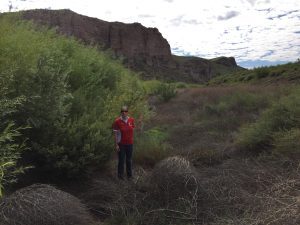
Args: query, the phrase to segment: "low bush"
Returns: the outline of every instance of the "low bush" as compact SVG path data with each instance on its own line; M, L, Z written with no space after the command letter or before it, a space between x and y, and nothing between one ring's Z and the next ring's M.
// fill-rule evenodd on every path
M254 69L254 71L256 75L257 78L263 78L269 76L270 72L269 68L265 67L262 67Z
M153 128L153 129L145 131L145 132L138 135L137 136L136 140L134 157L134 162L140 165L144 166L148 166L153 167L156 163L165 158L171 154L171 147L165 141L168 135L159 129Z
M217 104L207 104L203 107L208 115L217 115L222 116L220 115L228 114L228 112L240 113L243 112L255 111L259 109L268 105L268 100L263 96L253 93L242 92L238 93L232 93L220 98Z
M288 157L294 159L299 159L300 153L300 129L298 128L293 128L293 129L285 131L278 132L274 134L273 152L275 155L279 155L281 157Z
M158 86L158 87L156 91L155 90L155 94L159 96L162 101L167 102L172 98L176 96L177 93L176 88L174 84L162 83Z

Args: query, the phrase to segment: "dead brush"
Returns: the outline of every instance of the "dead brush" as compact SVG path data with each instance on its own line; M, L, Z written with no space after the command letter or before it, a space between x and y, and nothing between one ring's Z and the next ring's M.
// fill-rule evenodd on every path
M144 172L139 174L135 181L122 181L106 178L100 178L94 181L90 190L86 193L84 193L82 197L92 211L100 218L107 221L111 224L166 224L173 220L173 224L182 224L183 221L197 221L197 213L199 198L201 192L198 186L198 180L197 175L193 167L188 160L177 156L165 159L156 165L153 170L148 174Z
M91 210L100 218L104 219L115 216L120 215L126 216L138 210L138 204L142 198L141 196L142 194L137 191L135 185L129 182L125 181L117 181L106 179L96 179L93 183L91 188L87 192L82 195L82 197Z
M72 225L91 225L96 224L93 220L84 204L81 203L79 199L65 192L59 190L49 185L35 184L17 191L11 195L3 199L0 203L0 224L3 225Z
M144 185L145 172L142 168L136 167L135 169L134 180L126 181L128 180L119 180L106 177L97 178L93 180L89 189L80 196L88 206L95 216L96 216L102 220L108 220L112 221L117 220L111 224L117 224L121 223L126 224L126 221L131 220L132 217L136 223L140 223L143 219L143 214L147 207L147 202L144 202L144 200L147 195Z
M173 156L163 160L155 166L150 177L150 182L152 191L157 191L159 195L167 197L167 200L171 199L175 199L176 197L180 197L185 194L184 190L193 192L196 187L197 189L197 177L194 169L189 161L182 157L177 156Z
M256 160L241 161L235 160L229 160L218 168L209 169L202 172L201 176L206 177L206 179L201 180L201 185L207 194L205 195L207 204L201 209L202 217L211 224L217 225L227 225L231 224L242 225L259 225L263 224L282 225L292 225L299 224L300 220L299 212L300 178L297 172L292 172L284 169L277 165L272 164L262 163Z
M146 199L152 204L148 211L145 214L145 218L149 221L154 219L157 223L161 223L161 216L173 222L173 224L179 224L185 221L189 221L194 222L198 220L198 205L199 199L202 193L198 184L198 177L195 170L189 161L182 157L174 156L165 159L156 165L153 170L148 179L148 195Z

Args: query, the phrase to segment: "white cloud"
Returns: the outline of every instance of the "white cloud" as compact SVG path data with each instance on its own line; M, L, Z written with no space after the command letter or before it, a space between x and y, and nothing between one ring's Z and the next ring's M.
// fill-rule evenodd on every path
M169 42L174 54L189 54L207 58L214 58L222 55L229 56L234 56L238 61L257 60L280 61L295 61L300 56L300 34L295 32L300 31L300 0L215 0L211 1L203 0L129 0L87 0L83 1L75 0L10 0L0 0L0 12L8 11L10 1L18 10L36 8L47 8L51 7L53 9L68 8L78 13L108 21L119 21L127 23L138 22L147 27L157 27L162 34Z

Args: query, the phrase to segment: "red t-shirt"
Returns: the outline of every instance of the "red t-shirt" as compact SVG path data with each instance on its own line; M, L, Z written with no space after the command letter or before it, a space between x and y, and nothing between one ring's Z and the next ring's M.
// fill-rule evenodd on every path
M127 122L126 122L119 117L114 121L113 126L113 130L115 131L119 131L121 135L121 139L119 143L119 144L130 145L128 144L133 144L133 130L135 127L134 123L134 119L130 117L128 117Z

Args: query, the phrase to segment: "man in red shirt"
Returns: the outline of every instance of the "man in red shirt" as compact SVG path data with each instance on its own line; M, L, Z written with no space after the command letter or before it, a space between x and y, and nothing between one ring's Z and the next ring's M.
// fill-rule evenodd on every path
M134 119L128 116L128 107L124 105L121 109L121 116L117 118L116 119L113 124L113 128L115 140L115 147L118 154L118 178L120 179L124 179L124 168L125 158L126 160L126 167L127 177L128 179L132 178L132 163L133 141L133 132L135 127L134 120Z

